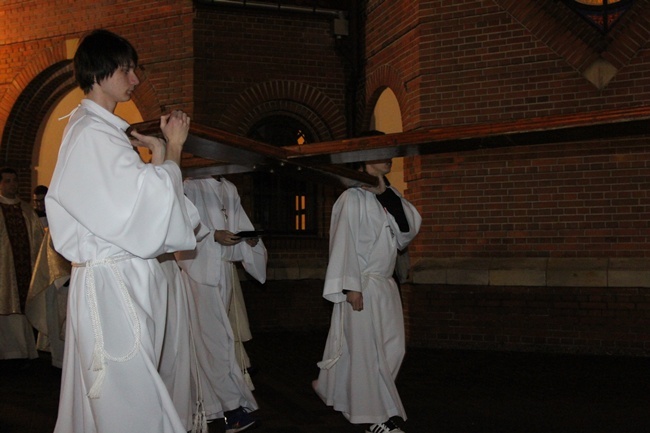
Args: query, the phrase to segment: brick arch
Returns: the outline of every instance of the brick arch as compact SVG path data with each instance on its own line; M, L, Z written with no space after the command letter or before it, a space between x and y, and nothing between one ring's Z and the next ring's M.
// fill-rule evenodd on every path
M246 113L245 117L238 127L237 134L245 136L250 131L251 127L266 117L273 115L279 114L295 118L308 127L310 131L317 141L327 141L334 140L331 129L321 117L307 106L290 100L270 100L255 106L250 112Z
M10 165L18 171L21 179L30 179L35 152L39 151L37 140L38 131L53 107L57 103L68 93L76 87L72 62L68 57L64 41L42 50L30 60L16 77L0 100L0 111L8 114L0 117L0 119L7 119L0 126L2 133L0 144L1 161L0 165ZM154 118L162 111L152 85L144 78L133 98L136 105L145 119ZM29 194L29 182L21 182L21 195L25 196Z
M296 117L307 123L313 130L318 139L322 141L346 138L346 122L338 107L331 99L318 89L304 83L278 80L260 83L243 91L226 111L220 120L218 127L225 130L241 135L246 135L252 126L262 118L271 114L282 113Z
M29 84L33 82L43 71L50 71L45 76L41 76L41 81L45 80L48 75L55 75L58 73L64 73L61 69L65 68L66 56L66 50L65 43L61 42L41 51L31 59L15 78L10 86L7 86L7 90L0 100L0 111L6 115L0 117L0 131L3 131L3 138L0 146L3 156L2 160L8 163L7 151L7 147L10 143L6 143L8 124L10 128L12 123L12 114L15 118L15 112L16 106L22 97L21 105L26 103L30 98L24 93ZM51 67L58 64L58 67Z
M0 143L0 152L2 152L2 165L8 165L13 167L18 171L21 184L20 195L25 198L30 196L32 173L32 165L35 153L39 151L40 147L37 142L38 133L40 128L54 104L75 86L71 63L68 59L50 65L28 80L26 73L18 77L0 102L3 108L10 107L6 118Z
M390 88L395 95L401 110L402 118L402 122L405 131L407 123L405 119L409 117L405 109L408 109L407 96L403 79L397 70L390 65L384 64L372 71L368 76L366 80L366 102L365 104L366 110L362 115L362 121L361 130L368 129L374 108L381 94L386 88Z

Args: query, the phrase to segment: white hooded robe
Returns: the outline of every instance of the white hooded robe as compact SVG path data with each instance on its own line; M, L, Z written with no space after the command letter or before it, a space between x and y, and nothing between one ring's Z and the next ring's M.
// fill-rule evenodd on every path
M235 185L225 179L201 178L184 181L185 193L198 209L202 223L211 233L198 243L195 251L184 251L176 254L179 265L188 278L190 289L189 293L190 315L196 346L199 370L198 374L207 420L223 417L223 412L235 409L240 406L253 410L259 408L245 380L237 360L235 349L236 337L227 314L233 291L236 270L234 262L242 262L245 270L259 282L264 283L266 279L267 252L261 239L254 248L243 241L233 246L223 246L214 240L214 230L228 230L234 233L241 231L253 230L253 226L242 207Z
M334 205L331 219L329 260L324 287L323 296L334 304L330 328L322 361L317 364L321 369L318 379L313 384L316 392L326 404L341 412L353 424L386 422L391 416L399 416L406 421L406 414L394 383L405 353L405 340L402 307L399 291L392 277L398 249L404 249L420 230L421 218L416 209L405 199L401 200L409 226L409 232L401 232L394 218L383 207L374 194L359 188L350 188L341 195ZM363 292L363 311L353 311L343 290Z

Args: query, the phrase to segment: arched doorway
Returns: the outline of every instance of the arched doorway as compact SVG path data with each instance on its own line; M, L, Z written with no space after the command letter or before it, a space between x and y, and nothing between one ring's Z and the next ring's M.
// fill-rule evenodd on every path
M253 173L253 220L264 228L272 228L276 234L289 235L318 235L319 225L325 224L318 219L318 198L321 193L319 185L307 180L302 180L290 177L283 177L274 173L262 172ZM286 113L273 113L261 119L251 127L248 136L254 139L277 146L302 145L316 141L317 133L308 123L294 114Z
M2 165L9 165L18 171L20 182L20 195L25 199L31 196L32 188L37 185L36 176L33 166L40 147L40 132L46 118L54 105L67 93L75 87L71 60L63 60L49 66L32 78L22 89L15 100L11 101L11 108L4 127L0 147L2 151Z
M373 111L373 114L370 121L370 129L381 131L388 134L403 132L402 117L398 101L394 93L390 88L386 88L382 92L378 99ZM403 193L407 186L404 179L403 157L398 158L393 158L393 164L391 173L387 176L393 187Z

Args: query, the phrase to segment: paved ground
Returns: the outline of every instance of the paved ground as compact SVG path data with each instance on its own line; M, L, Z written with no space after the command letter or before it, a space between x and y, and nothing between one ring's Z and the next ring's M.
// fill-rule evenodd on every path
M398 382L398 386L410 419L403 425L407 433L626 433L650 433L650 358L639 358L556 355L499 352L409 349ZM247 345L249 353L258 370L254 378L260 410L256 414L260 421L255 433L361 433L362 428L348 424L342 416L325 406L313 393L310 384L317 374L315 363L319 360L324 342L325 333L260 333ZM55 422L60 378L60 371L48 365L47 354L23 369L7 361L0 361L0 433L51 433ZM224 432L220 423L212 423L210 433Z

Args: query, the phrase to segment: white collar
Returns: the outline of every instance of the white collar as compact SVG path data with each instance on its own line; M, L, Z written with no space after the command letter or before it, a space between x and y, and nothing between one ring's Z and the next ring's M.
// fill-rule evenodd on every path
M86 98L81 100L80 106L100 117L108 123L123 131L126 131L130 125L123 119L110 112L95 102Z

